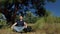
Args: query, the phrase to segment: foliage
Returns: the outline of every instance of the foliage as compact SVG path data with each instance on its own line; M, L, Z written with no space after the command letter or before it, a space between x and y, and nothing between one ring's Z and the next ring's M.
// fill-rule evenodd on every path
M0 25L6 25L6 20L1 19L0 21Z
M25 16L24 17L24 21L28 23L35 23L38 19L40 17L33 15L34 14L29 11L27 11ZM16 20L19 20L19 15L17 15L16 18Z
M59 17L51 16L49 16L45 18L47 20L44 20L48 23L60 23Z
M47 17L43 17L38 20L37 21L35 24L36 27L34 28L41 29L48 28L51 24L52 26L51 27L55 24L56 24L60 23L60 21L59 17L51 16L51 15ZM55 26L54 25L54 27L55 27Z
M44 18L39 18L39 20L37 20L36 24L35 22L35 27L33 28L37 29L41 29L45 26L45 22Z
M56 0L46 0L49 2L56 2Z
M46 8L43 7L45 6L46 3L46 1L55 2L56 0L0 0L0 4L1 4L1 6L3 6L3 9L2 9L5 16L6 16L7 19L7 22L10 22L11 21L11 22L14 22L16 16L16 13L20 9L21 10L21 9L24 10L25 14L26 12L25 12L26 10L29 10L33 8L33 9L37 9L35 10L35 14L39 15L39 16L45 16L45 15L48 15L46 14ZM14 5L14 8L11 7ZM21 6L19 6L20 4ZM26 8L24 8L25 6ZM32 5L30 6L30 5ZM10 18L8 19L8 18ZM23 11L22 11L23 12ZM13 15L13 16L12 16ZM29 19L30 19L30 18ZM12 20L13 20L13 21ZM30 22L31 22L31 21Z
M5 16L1 13L0 14L0 25L6 25L6 20Z
M34 15L32 15L34 14L29 11L28 10L25 17L25 21L28 23L35 23L39 17L37 17Z
M1 13L0 14L0 28L3 27L4 27L8 24L7 23L5 16Z

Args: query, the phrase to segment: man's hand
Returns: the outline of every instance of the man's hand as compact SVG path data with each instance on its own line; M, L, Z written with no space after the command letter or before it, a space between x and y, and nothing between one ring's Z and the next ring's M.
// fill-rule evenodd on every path
M13 29L13 26L10 28Z
M28 23L24 22L24 28L27 28L27 24Z
M14 23L11 27L12 30L13 28L17 23Z

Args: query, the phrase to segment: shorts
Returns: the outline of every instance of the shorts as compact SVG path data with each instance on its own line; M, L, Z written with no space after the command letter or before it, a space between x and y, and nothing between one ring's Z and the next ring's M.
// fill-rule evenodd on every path
M13 29L14 30L18 32L19 32L23 31L24 27L25 26L14 26Z

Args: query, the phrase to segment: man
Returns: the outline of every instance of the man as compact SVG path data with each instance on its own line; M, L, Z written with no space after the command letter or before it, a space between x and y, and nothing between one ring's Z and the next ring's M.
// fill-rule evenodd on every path
M22 16L18 17L21 19L19 20L13 24L11 28L16 31L19 32L20 32L25 28L27 28L27 26L26 22L23 21L23 17Z

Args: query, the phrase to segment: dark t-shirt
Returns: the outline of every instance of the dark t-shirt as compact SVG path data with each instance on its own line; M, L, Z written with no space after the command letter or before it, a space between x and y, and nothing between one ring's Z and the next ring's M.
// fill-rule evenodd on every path
M23 21L18 20L17 23L16 27L17 26L24 26L24 21L22 20Z

